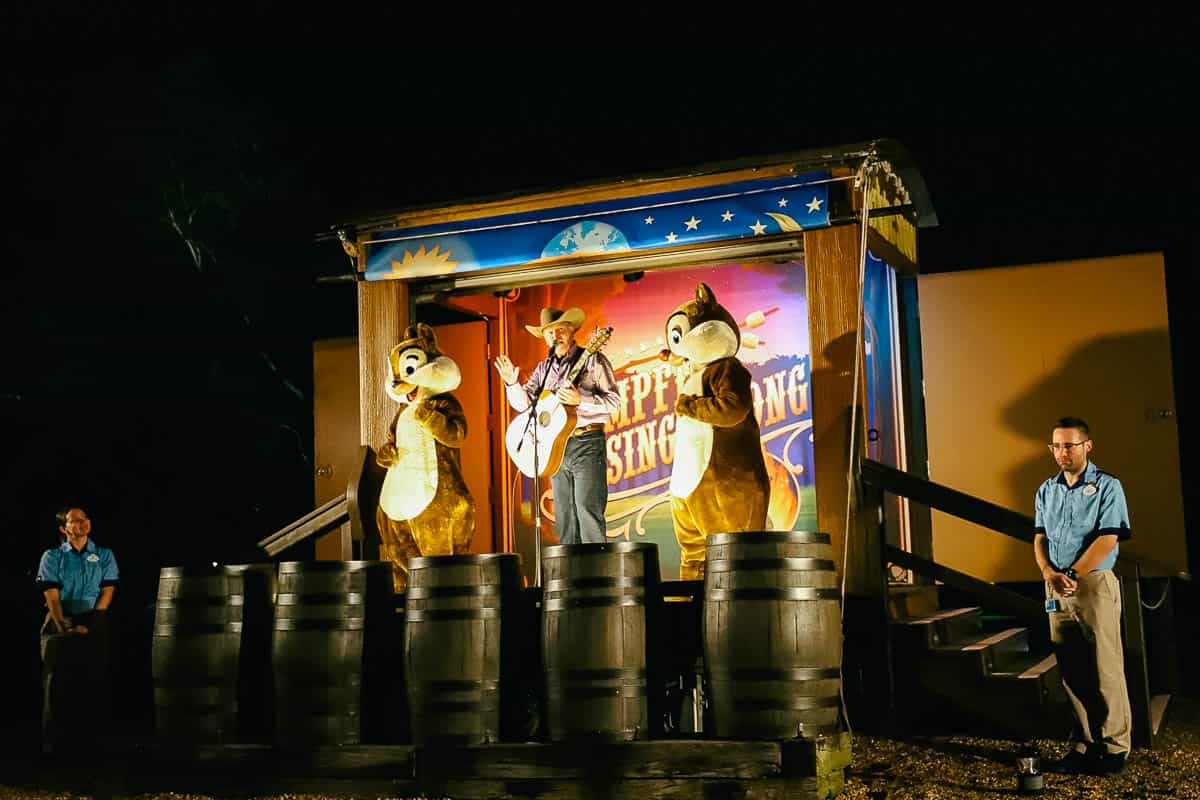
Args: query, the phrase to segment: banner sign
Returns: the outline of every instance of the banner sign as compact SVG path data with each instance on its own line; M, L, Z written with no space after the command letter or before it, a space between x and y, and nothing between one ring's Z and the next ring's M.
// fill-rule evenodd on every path
M517 213L380 232L366 242L366 280L425 278L528 265L545 265L582 256L665 250L707 243L739 240L829 226L828 173L812 173L803 175L767 178Z

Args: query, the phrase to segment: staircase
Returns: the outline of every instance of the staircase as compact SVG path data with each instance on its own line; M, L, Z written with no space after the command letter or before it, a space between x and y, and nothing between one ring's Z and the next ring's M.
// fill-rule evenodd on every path
M938 585L898 585L889 586L889 623L892 640L897 715L902 724L926 733L967 734L1005 738L1063 738L1070 732L1070 717L1055 658L1047 641L1032 641L1030 629L1009 617L986 615L980 606L940 608Z

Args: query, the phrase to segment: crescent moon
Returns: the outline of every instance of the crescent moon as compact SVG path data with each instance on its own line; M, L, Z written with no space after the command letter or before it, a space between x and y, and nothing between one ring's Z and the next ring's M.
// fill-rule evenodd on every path
M779 213L766 212L768 216L775 220L780 227L781 231L786 232L799 232L803 230L802 226L793 218L788 215Z

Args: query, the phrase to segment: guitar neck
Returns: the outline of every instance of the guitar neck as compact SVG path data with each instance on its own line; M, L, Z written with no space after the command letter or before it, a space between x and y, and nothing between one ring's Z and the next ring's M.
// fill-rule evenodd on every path
M604 345L612 331L611 327L598 330L592 339L575 360L564 379L565 384L573 385L581 372L589 356L601 349Z

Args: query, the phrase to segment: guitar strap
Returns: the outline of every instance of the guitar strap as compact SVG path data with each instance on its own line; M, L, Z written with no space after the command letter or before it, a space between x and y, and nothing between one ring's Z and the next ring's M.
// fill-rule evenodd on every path
M586 348L577 346L576 352L574 354L569 360L564 362L565 366L561 374L565 380L566 377L574 367L577 361L587 353ZM556 384L555 389L561 388L561 384ZM553 360L553 353L550 358Z
M575 365L577 361L587 353L586 348L578 347L576 352L569 362L566 371L568 374Z

